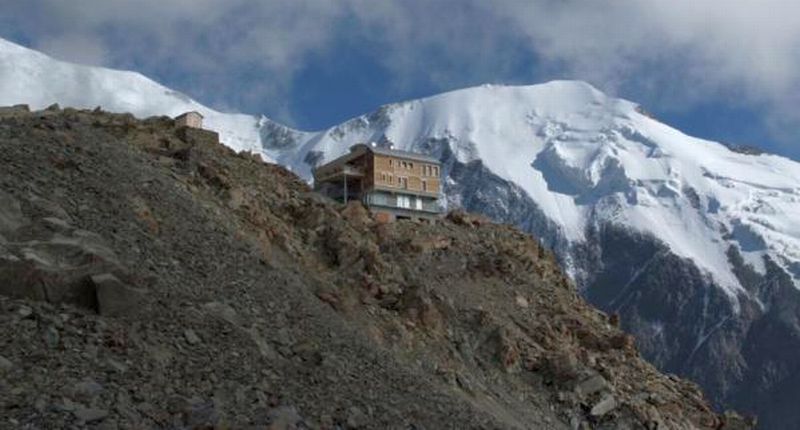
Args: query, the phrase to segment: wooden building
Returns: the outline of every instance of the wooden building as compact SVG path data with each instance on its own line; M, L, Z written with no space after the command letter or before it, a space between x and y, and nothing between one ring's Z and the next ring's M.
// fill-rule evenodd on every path
M345 203L352 200L359 200L373 212L378 220L386 222L398 219L435 219L440 213L440 186L441 164L437 159L421 154L362 144L358 144L350 147L351 152L313 170L315 190L330 197Z
M176 125L185 127L203 129L203 115L196 111L190 111L175 117Z

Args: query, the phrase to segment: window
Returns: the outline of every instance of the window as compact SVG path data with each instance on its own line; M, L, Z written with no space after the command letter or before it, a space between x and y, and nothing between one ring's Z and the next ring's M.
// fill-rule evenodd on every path
M422 180L421 182L422 186L422 190L424 191L428 191L427 182L428 181Z
M393 165L393 159L389 159L389 167L392 167Z
M391 184L393 184L393 179L394 179L392 175L390 175L392 174L388 175L388 182Z
M398 195L397 198L397 206L401 208L410 208L411 206L411 200L409 196L402 195Z
M413 170L414 166L413 162L410 162L409 164L409 168Z
M381 179L384 183L385 182L387 181L387 177L386 173L381 173Z
M375 193L370 195L370 200L372 204L380 205L384 205L385 206L389 204L389 200L387 196L387 195L380 193Z
M402 177L398 178L398 183L402 188L407 189L408 187L408 178L406 177Z
M415 206L416 210L421 210L423 209L422 204L422 199L418 197L416 197L415 200Z
M433 166L433 176L438 177L439 175L439 167L437 166Z

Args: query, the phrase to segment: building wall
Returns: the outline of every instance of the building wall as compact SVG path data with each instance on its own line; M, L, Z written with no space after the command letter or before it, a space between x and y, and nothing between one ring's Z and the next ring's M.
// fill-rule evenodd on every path
M434 194L439 194L441 168L437 165L415 160L410 160L379 154L373 154L374 164L373 172L371 172L374 185L391 188L395 188L399 190L406 189L418 192L428 192ZM407 188L403 186L404 180L407 181ZM426 186L422 187L425 181Z
M363 199L365 203L373 207L393 208L427 212L432 213L439 213L440 209L437 199L434 197L426 197L418 195L408 195L401 192L395 193L373 190L366 194Z
M202 128L202 122L203 118L198 113L190 112L186 114L175 119L178 126L185 126L193 128Z

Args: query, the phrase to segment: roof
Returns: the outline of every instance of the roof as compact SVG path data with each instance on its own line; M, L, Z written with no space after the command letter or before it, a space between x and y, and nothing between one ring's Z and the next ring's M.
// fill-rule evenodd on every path
M186 116L190 114L196 114L200 116L201 118L205 118L204 117L200 112L196 111L188 111L190 112L186 112L175 117L175 119L178 119Z
M389 148L368 145L363 143L361 144L357 144L351 147L351 152L360 147L364 147L368 150L376 154L408 159L435 164L442 164L438 159L428 155L409 151L391 149Z
M441 162L436 158L423 154L368 145L363 143L359 143L350 147L350 152L343 155L322 165L315 167L312 171L315 176L319 173L323 172L336 166L361 156L368 152L405 159L429 163L441 166Z

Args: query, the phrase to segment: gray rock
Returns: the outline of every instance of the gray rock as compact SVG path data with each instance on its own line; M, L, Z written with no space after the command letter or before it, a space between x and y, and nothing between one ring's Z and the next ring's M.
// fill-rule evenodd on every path
M104 420L95 427L95 430L117 430L119 427L117 421L111 419L108 419Z
M63 411L70 412L74 411L80 407L81 406L77 404L68 399L64 398L63 398L61 403L55 405L56 409L59 410Z
M187 427L192 428L201 428L214 427L218 422L220 418L213 401L204 401L197 399L189 399L190 404L184 411L184 422Z
M59 346L60 342L60 335L57 329L53 326L48 326L45 330L43 336L44 340L46 344L49 348L55 348Z
M28 222L22 212L20 204L14 197L0 189L0 233L12 233Z
M354 429L362 428L367 425L369 420L367 416L359 407L353 406L348 409L347 420L346 419L347 428Z
M575 393L581 396L588 396L593 394L604 390L608 388L608 383L601 375L597 374L586 379L579 383L575 388Z
M17 256L16 260L2 259L2 266L0 270L0 294L56 303L66 302L85 307L93 307L97 301L94 287L87 281L87 277L100 273L124 273L114 252L104 244L100 238L87 232L75 231L70 237L57 233L46 240L36 240L8 245L9 251Z
M290 430L302 428L303 420L295 408L290 406L281 406L271 410L268 415L269 425L267 428L271 430Z
M103 386L93 380L88 379L83 381L79 382L72 387L72 392L73 396L78 397L82 399L90 399L97 396L103 391Z
M33 195L28 198L29 201L34 207L56 219L66 222L71 222L71 218L67 212L61 206L54 202L34 195ZM42 220L46 222L46 218Z
M98 313L105 316L120 316L134 313L139 307L143 300L144 294L143 290L133 288L126 285L113 275L107 273L105 274L90 276L95 289Z
M18 104L13 106L4 106L0 107L0 117L10 117L28 114L30 111L28 104Z
M72 413L77 419L86 423L90 423L100 421L108 416L108 411L103 409L94 408L78 407Z
M0 356L0 373L4 373L10 371L14 366L13 362L2 356Z
M259 331L257 328L253 328L248 331L250 338L256 346L258 350L262 357L268 360L273 361L278 359L278 354L276 350L270 344Z
M593 406L590 412L591 415L597 417L602 416L613 410L617 407L617 402L614 396L609 394L604 397L597 403Z
M67 222L62 219L54 217L46 217L41 220L49 226L53 227L55 229L59 229L66 230L70 228L70 226Z
M126 365L118 361L109 358L108 360L107 358L107 365L109 369L121 374L127 372L128 368Z
M17 311L17 315L22 319L28 318L32 315L33 311L30 307L24 305L19 307Z
M194 330L190 329L186 329L184 332L184 336L186 340L189 344L194 345L199 344L201 341L200 337L196 334Z
M238 314L233 308L226 304L219 302L210 302L203 305L203 307L208 313L229 323L236 326L239 322Z

